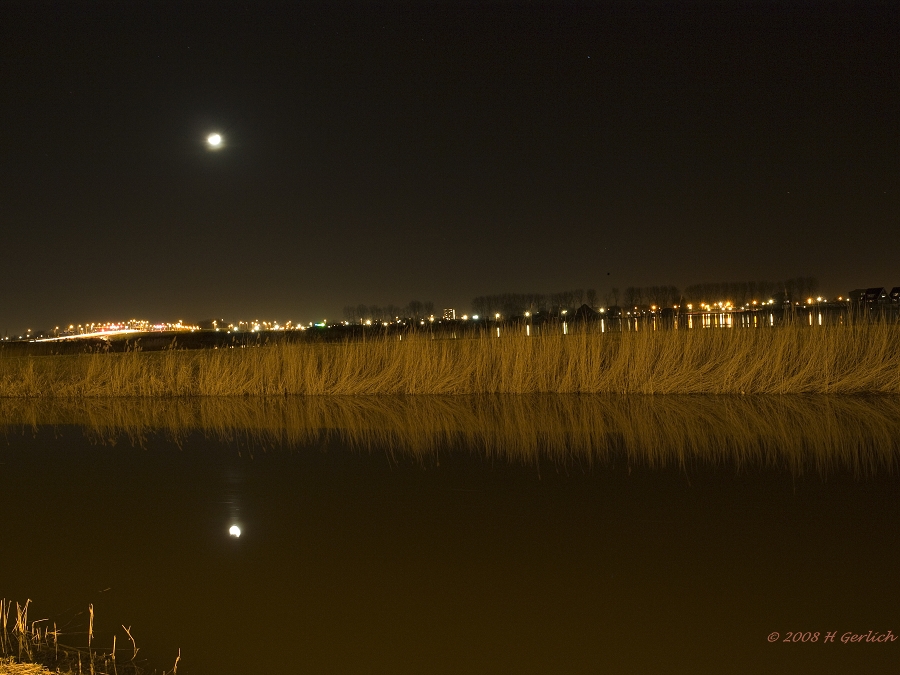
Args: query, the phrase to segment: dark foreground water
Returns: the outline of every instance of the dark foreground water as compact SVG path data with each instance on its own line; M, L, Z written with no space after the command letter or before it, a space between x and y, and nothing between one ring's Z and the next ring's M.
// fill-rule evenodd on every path
M180 647L179 673L881 673L894 672L900 659L900 474L900 403L892 399L527 398L285 402L94 402L76 407L4 407L0 456L2 535L0 597L32 601L28 618L56 620L68 644L86 646L87 606L93 603L95 648L129 644L121 625L130 626L147 669L171 669ZM898 635L898 641L843 641L869 633ZM239 540L227 534L234 523L243 529Z

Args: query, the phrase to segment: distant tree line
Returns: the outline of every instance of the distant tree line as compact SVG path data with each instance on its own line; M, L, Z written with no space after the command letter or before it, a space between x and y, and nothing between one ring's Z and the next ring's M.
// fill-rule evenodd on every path
M673 286L649 286L647 287L629 287L625 289L624 298L624 302L627 307L647 305L662 307L670 307L678 304L681 296L677 287ZM619 305L618 298L618 289L613 288L614 305Z
M799 301L816 296L819 291L819 281L813 277L796 277L776 282L760 281L726 282L693 284L688 286L681 292L674 286L627 287L622 295L617 288L613 288L611 294L606 298L609 304L618 305L621 297L626 307L655 305L659 307L670 307L681 304L728 301L737 306L754 301L764 302L772 299L778 302L789 301Z
M613 286L604 296L605 306L647 306L668 307L692 303L729 301L738 306L755 300L762 302L772 299L777 302L790 301L802 301L819 293L819 281L813 277L795 277L782 281L748 281L692 284L681 291L678 287L671 285L628 287L623 290ZM577 308L584 304L596 309L598 298L597 290L592 289L577 289L548 294L536 293L508 293L478 296L472 300L472 313L488 317L498 313L505 317L522 315L526 312L543 312Z
M361 323L368 320L381 322L392 321L398 318L411 319L418 319L431 316L434 312L434 303L430 301L411 300L404 307L392 304L384 305L370 305L362 304L344 306L344 318L351 323Z
M777 282L762 281L694 284L685 288L683 301L687 303L729 301L736 305L741 305L755 300L763 302L771 299L778 302L791 301L803 301L809 297L815 297L819 291L819 281L813 277L797 277Z
M479 296L472 300L472 313L488 317L498 313L505 317L523 315L526 311L530 313L555 311L580 307L583 303L595 307L597 300L597 290L592 289L577 289L548 294L536 293L508 293Z
M603 296L607 306L646 306L669 307L691 303L729 301L738 306L756 300L762 302L772 299L779 303L785 301L801 301L819 294L819 281L813 277L794 277L781 282L753 281L691 284L682 291L673 285L628 287L623 292L616 286ZM471 305L473 314L490 317L498 313L503 317L520 316L528 312L550 312L577 308L584 304L592 308L597 308L598 296L597 290L580 288L554 293L505 293L479 296L473 299ZM344 318L351 323L392 321L397 318L418 319L433 316L435 304L431 301L410 300L406 305L349 305L344 307Z

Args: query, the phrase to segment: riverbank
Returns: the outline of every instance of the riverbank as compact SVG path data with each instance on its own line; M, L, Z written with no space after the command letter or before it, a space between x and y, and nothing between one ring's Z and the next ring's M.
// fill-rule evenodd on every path
M38 675L49 674L51 671L40 665L31 663L23 663L13 662L12 660L0 659L0 675Z
M91 603L88 610L89 620L86 631L79 634L68 626L62 630L45 618L29 622L30 599L23 604L2 599L0 603L0 675L40 675L51 672L62 675L115 673L119 675L143 675L146 671L134 662L139 649L131 639L131 648L118 649L120 659L117 665L116 637L112 636L110 641L111 649L99 649L94 632L94 607ZM83 637L87 645L78 647L62 642ZM123 627L126 635L131 638L130 630ZM172 675L178 670L176 662Z
M591 328L537 337L519 333L495 337L488 333L465 339L433 339L427 334L336 343L305 343L222 349L0 357L0 397L166 397L199 396L493 394L507 393L724 394L900 394L900 324L875 323L838 326L788 326L748 330L674 330L604 333Z

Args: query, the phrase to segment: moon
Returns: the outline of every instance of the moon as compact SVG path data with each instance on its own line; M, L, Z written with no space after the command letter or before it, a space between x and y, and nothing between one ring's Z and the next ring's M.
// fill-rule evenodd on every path
M240 538L241 532L240 528L236 525L232 525L229 530L230 537L231 536L236 538Z
M206 140L208 144L212 148L216 148L220 147L223 141L222 136L217 133L213 133L208 136Z

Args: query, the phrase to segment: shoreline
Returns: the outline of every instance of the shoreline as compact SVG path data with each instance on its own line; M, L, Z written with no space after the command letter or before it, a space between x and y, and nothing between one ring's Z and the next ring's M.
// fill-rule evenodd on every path
M564 394L900 394L900 324L876 323L838 326L788 326L760 329L724 330L674 330L604 333L587 327L560 334L533 336L517 333L496 337L487 334L467 339L436 339L424 332L397 339L382 337L364 341L280 343L252 347L27 356L0 355L0 398L385 395Z

